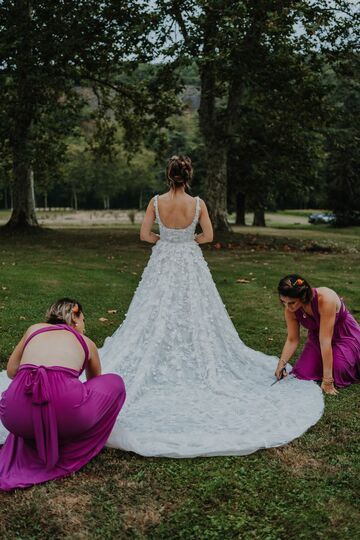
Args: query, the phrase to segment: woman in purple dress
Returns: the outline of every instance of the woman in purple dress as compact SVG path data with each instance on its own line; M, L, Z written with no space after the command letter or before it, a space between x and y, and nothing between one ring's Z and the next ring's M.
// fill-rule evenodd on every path
M7 490L26 487L65 476L78 470L99 453L106 443L125 398L125 388L121 376L113 374L101 375L101 368L97 349L93 341L83 335L85 331L83 310L79 302L65 298L52 305L47 314L47 323L35 324L28 329L10 356L7 367L8 376L13 380L0 401L0 419L10 433L0 451L0 490ZM87 380L84 384L78 379L85 369Z
M303 350L291 373L300 379L321 381L321 388L325 393L333 395L337 394L336 387L345 387L360 380L360 326L348 310L342 300L335 291L326 287L312 288L306 280L297 274L291 274L280 280L278 287L280 299L285 308L285 317L288 335L276 371L276 375L278 379L287 374L285 366L294 354L298 346L300 338L300 324L308 330L308 337Z

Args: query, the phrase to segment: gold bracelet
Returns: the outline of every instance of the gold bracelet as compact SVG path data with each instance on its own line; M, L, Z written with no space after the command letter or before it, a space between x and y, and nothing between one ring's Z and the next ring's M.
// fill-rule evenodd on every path
M323 376L322 381L325 384L332 384L334 383L334 379L331 377L326 378L326 377L324 378Z

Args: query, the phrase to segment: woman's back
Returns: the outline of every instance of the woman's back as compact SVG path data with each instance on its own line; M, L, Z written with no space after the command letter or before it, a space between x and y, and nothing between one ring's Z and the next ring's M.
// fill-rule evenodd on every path
M69 368L80 371L84 365L85 352L83 347L73 331L50 324L37 324L30 327L25 336L25 341L35 333L33 332L39 332L30 339L24 348L21 358L20 365L27 364L50 366L60 366Z
M179 192L175 193L170 191L158 197L158 209L161 221L164 226L170 228L179 229L188 227L193 221L196 209L196 199L184 192Z

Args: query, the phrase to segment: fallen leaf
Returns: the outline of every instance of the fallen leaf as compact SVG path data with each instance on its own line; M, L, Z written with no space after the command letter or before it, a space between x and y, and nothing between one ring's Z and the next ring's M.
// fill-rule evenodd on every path
M240 278L235 281L238 283L250 283L250 280L245 279L241 278Z
M103 317L101 317L98 319L100 322L104 322L108 321L108 319Z
M26 320L26 317L24 316L20 316L19 319L22 320Z
M115 309L110 309L112 310L107 310L107 313L112 314L116 314L117 312L117 310Z

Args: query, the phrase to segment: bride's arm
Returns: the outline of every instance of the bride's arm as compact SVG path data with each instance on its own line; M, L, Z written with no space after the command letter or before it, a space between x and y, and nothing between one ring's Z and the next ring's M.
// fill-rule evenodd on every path
M155 219L154 199L151 199L148 205L141 227L140 232L140 240L155 244L161 237L157 234L153 233L151 229Z
M213 228L209 216L207 208L205 203L201 199L200 204L200 216L199 223L203 232L195 236L195 240L198 244L202 244L214 241L213 240Z

